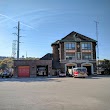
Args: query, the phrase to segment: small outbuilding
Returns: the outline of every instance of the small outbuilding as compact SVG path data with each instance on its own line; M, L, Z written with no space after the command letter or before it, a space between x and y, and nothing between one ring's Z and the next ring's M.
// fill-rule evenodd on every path
M52 70L52 60L14 60L14 76L17 77L30 77L45 76L52 75L53 71Z

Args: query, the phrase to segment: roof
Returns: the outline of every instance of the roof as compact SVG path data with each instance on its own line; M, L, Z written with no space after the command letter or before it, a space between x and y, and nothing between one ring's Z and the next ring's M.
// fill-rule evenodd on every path
M39 59L42 60L52 60L53 56L53 54L52 53L48 53L41 58Z
M61 41L90 41L95 42L97 41L93 39L84 35L78 33L73 31L74 32L72 32L60 40Z
M52 45L60 44L58 43L61 42L97 42L97 41L91 38L86 36L73 31L74 32L72 32L60 40L55 41L57 42L52 43Z
M59 43L60 40L59 40L55 41L55 42L51 44L51 46L54 45L60 44Z

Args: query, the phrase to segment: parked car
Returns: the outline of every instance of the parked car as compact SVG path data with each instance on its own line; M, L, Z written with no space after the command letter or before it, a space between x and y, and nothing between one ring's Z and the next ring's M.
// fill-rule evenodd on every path
M73 75L75 78L78 77L83 77L84 78L88 76L87 73L87 68L85 67L76 67L78 68L73 68Z
M59 72L59 77L66 77L66 73L62 72Z
M8 72L9 71L4 71L3 73L2 71L1 77L4 78L4 77L7 78L12 77L14 75Z

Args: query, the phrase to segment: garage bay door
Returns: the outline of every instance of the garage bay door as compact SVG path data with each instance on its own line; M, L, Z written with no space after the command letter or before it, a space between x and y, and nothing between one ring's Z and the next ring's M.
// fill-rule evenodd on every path
M29 77L30 75L30 67L28 66L19 66L18 69L18 77Z

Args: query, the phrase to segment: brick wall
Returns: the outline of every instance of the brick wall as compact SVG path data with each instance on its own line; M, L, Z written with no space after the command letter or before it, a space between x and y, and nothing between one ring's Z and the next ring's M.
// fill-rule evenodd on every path
M93 53L93 59L96 59L96 43L92 43L92 47L93 51L92 49Z
M58 51L59 45L57 44L52 46L53 48L53 60L55 61L59 61L59 49Z
M60 44L61 52L61 60L64 60L64 43L62 43Z
M40 66L48 66L48 72L50 72L50 74L54 74L51 72L53 72L52 67L52 60L14 60L14 76L17 77L18 75L18 67L21 66L30 66L30 78L31 76L35 77L36 75L36 70L37 68L35 67Z

